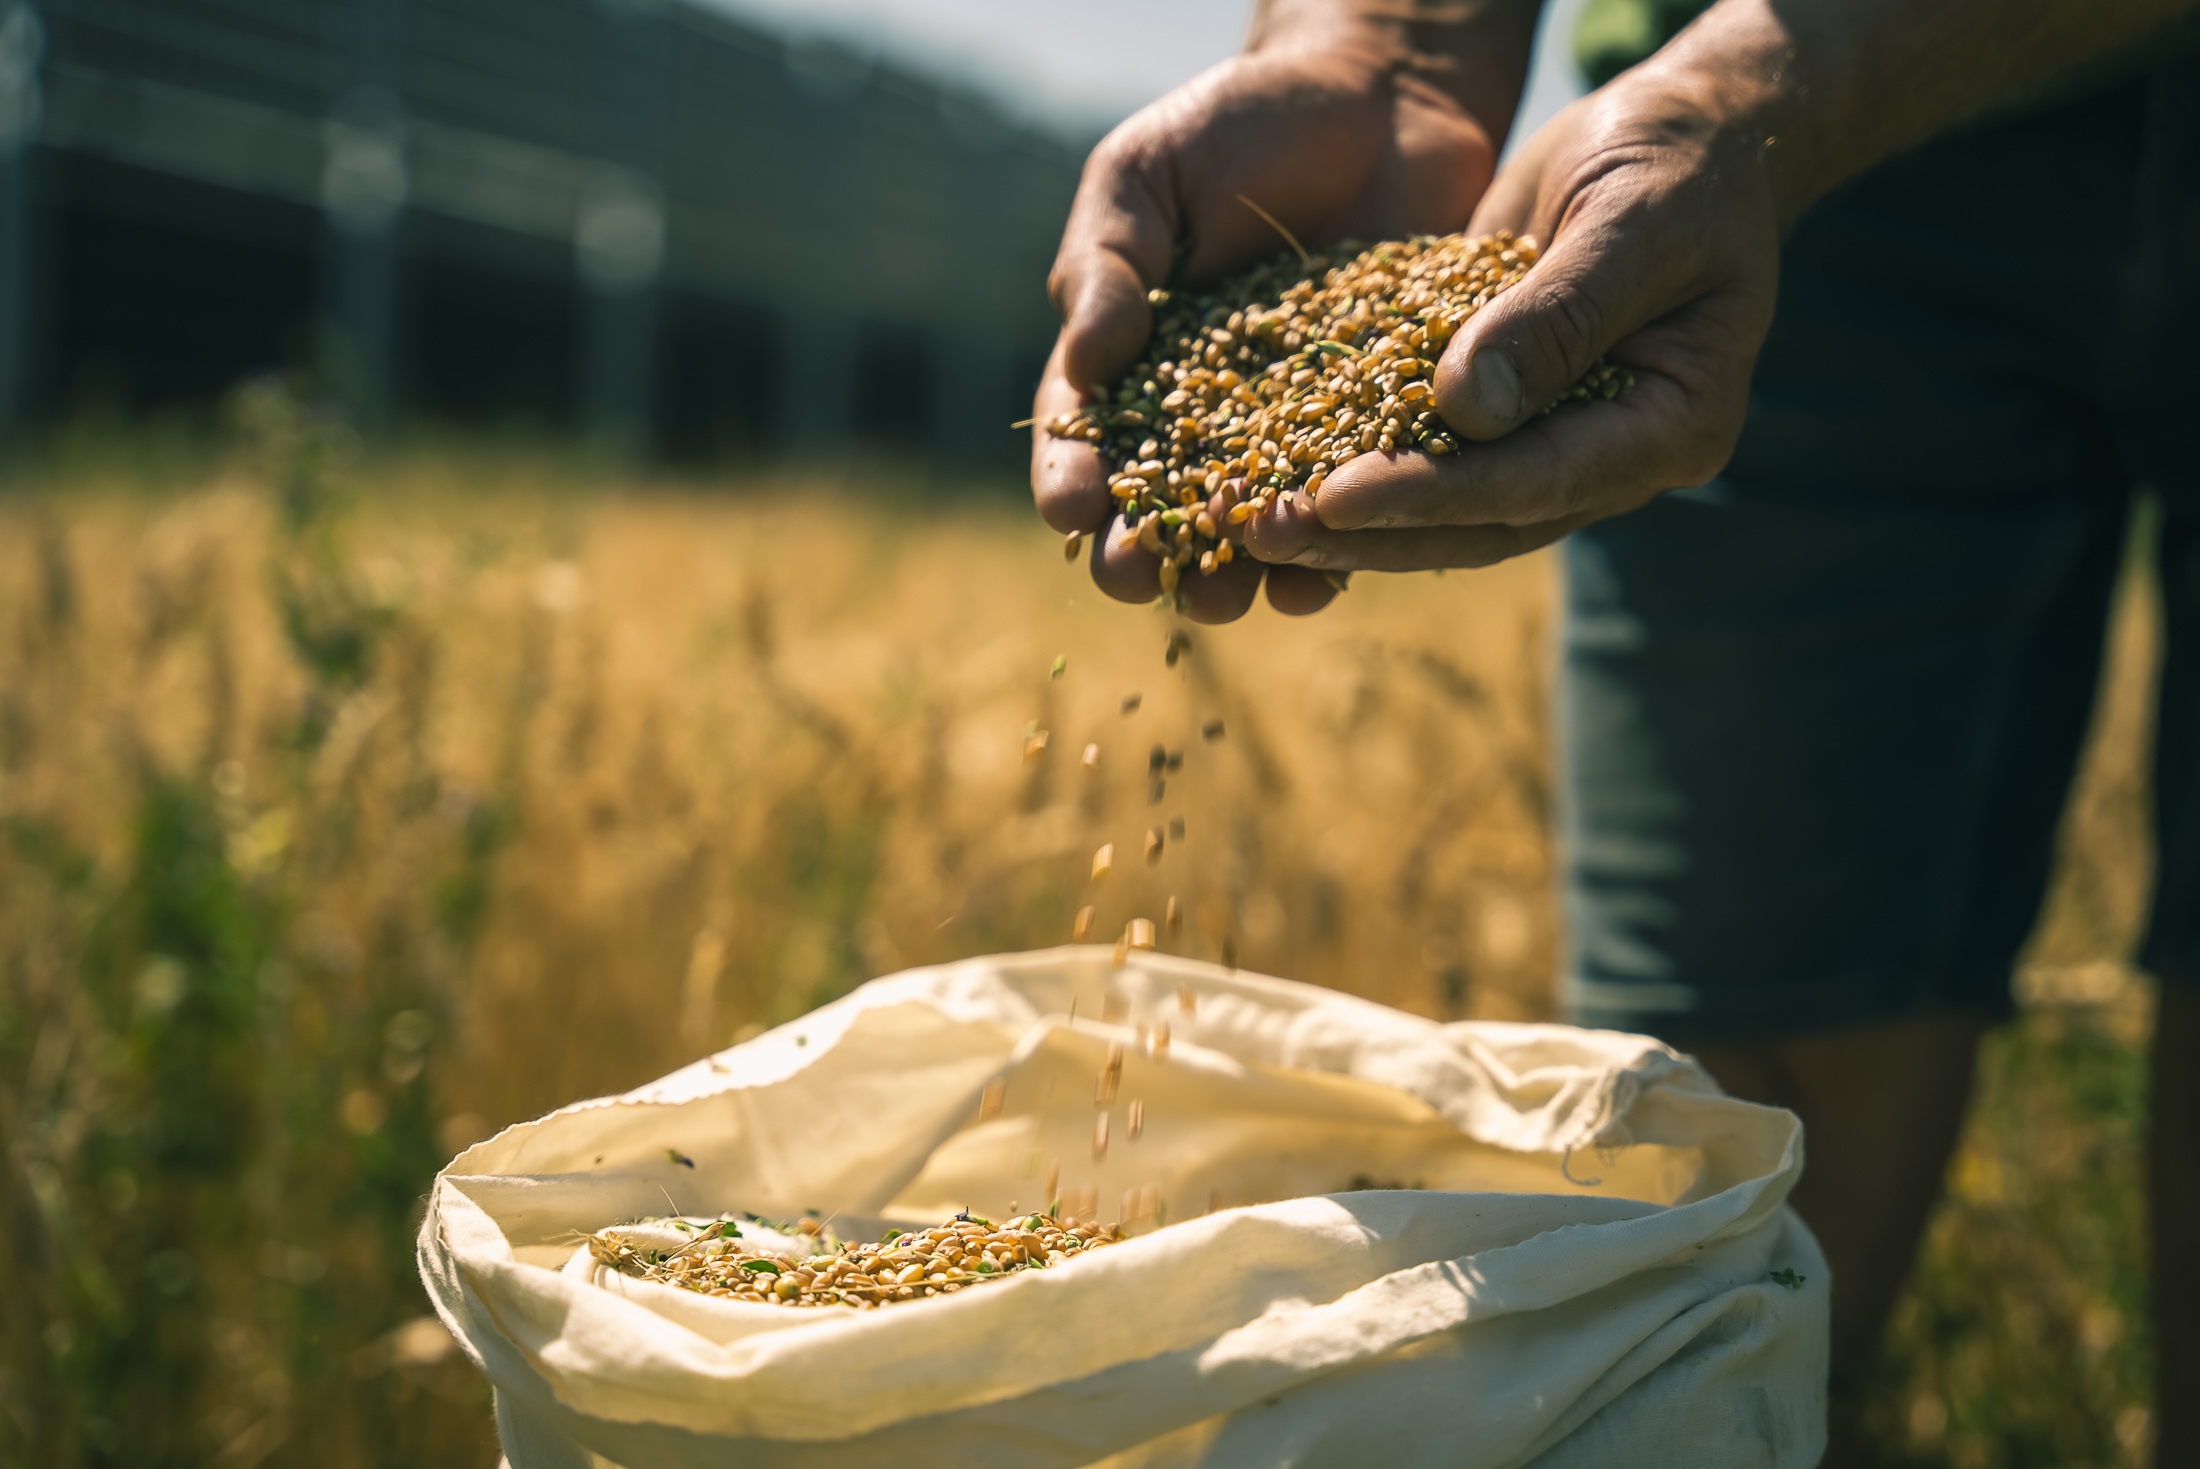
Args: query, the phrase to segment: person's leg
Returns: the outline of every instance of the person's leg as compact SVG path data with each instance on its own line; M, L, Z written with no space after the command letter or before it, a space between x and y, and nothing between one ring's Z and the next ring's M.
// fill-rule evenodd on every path
M2152 1058L2149 1133L2152 1238L2152 1303L2156 1354L2156 1464L2159 1469L2180 1469L2200 1463L2200 1317L2200 989L2169 982L2162 986Z
M2029 250L2040 176L2065 180L2073 217L2121 218L2129 209L2146 116L2136 89L2055 114L1937 140L1868 175L1806 215L1784 250L1781 297L1733 464L1717 481L1583 531L1569 541L1563 783L1574 953L1562 994L1573 1019L1672 1038L1736 1092L1790 1104L1806 1121L1806 1165L1793 1202L1825 1243L1833 1273L1836 1350L1846 1375L1874 1353L1962 1123L1978 1035L2011 1008L2007 980L2045 889L2057 824L2089 716L2129 485L2116 436L2127 350L2109 293L2038 298ZM1860 289L1854 261L1902 252L1906 268ZM1828 1464L1867 1462L1844 1434Z
M1792 1203L1822 1241L1832 1270L1835 1388L1827 1466L1870 1464L1854 1430L1856 1396L1931 1211L1964 1116L1979 1036L2009 1009L2008 976L2044 893L2058 818L2087 722L2121 542L2119 500L2084 496L1988 510L1764 499L1730 483L1585 534L1571 551L1566 747L1576 952L1567 990L1578 1020L1658 1034L1697 1056L1730 1092L1793 1108L1806 1124L1806 1166Z
M2185 457L2181 481L2162 476L2159 566L2164 655L2160 677L2154 788L2158 862L2153 908L2140 963L2160 980L2160 996L2152 1058L2149 1134L2154 1333L2157 1353L2156 1464L2163 1469L2200 1465L2200 1304L2200 479L2192 478L2194 461Z
M1725 1089L1734 1095L1794 1110L1806 1125L1806 1169L1791 1201L1814 1230L1833 1273L1833 1401L1825 1467L1838 1469L1871 1464L1853 1429L1856 1389L1875 1355L1941 1185L1969 1101L1977 1045L1989 1022L1983 1015L1950 1013L1916 1017L1825 1036L1761 1043L1687 1046Z

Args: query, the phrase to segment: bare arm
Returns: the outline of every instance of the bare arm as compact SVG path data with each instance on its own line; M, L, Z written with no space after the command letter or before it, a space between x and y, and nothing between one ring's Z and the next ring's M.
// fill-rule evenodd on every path
M1435 377L1440 411L1473 444L1448 457L1363 455L1328 479L1317 506L1299 498L1252 522L1246 546L1258 558L1330 569L1486 565L1720 472L1740 435L1753 362L1772 320L1781 230L1819 196L1882 159L2023 90L2129 42L2194 8L2193 0L1721 0L1655 56L1566 110L1527 144L1477 208L1474 229L1512 228L1547 242L1542 260L1522 284L1479 313L1450 345ZM1614 401L1537 417L1601 353L1633 369L1638 386Z
M1766 139L1763 164L1782 220L1789 220L1833 187L1887 157L2084 63L2142 38L2195 7L2192 0L1736 0L1720 0L1643 69L1653 77L1697 95L1711 115Z
M1159 595L1158 561L1122 532L1094 449L1048 436L1043 424L1135 361L1152 327L1146 293L1167 279L1180 248L1182 279L1195 284L1276 251L1276 235L1239 197L1252 198L1310 244L1350 236L1380 238L1463 229L1487 187L1522 87L1540 0L1265 0L1256 16L1246 53L1211 70L1129 119L1089 159L1048 286L1065 324L1037 396L1032 476L1035 499L1047 523L1064 532L1096 532L1091 574L1110 595L1141 602ZM1243 614L1262 583L1263 565L1249 557L1183 588L1191 615L1215 622ZM1267 584L1271 601L1289 611L1312 611L1335 594L1323 577L1284 569Z

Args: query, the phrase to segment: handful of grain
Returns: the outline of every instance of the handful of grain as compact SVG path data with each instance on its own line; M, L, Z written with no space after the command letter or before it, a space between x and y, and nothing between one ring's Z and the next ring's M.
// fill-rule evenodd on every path
M675 1228L695 1231L690 1242L670 1251L637 1249L612 1229L589 1236L589 1251L599 1263L640 1278L709 1295L763 1304L799 1307L843 1306L864 1309L925 1296L949 1294L1028 1270L1058 1266L1087 1251L1126 1238L1120 1226L1064 1221L1051 1214L1022 1215L1000 1226L965 1213L925 1231L890 1231L877 1243L840 1242L814 1220L804 1220L783 1233L767 1226L768 1244L744 1238L741 1223L723 1218L701 1226L689 1221L669 1221Z
M1371 246L1347 241L1323 253L1283 258L1226 280L1204 295L1151 291L1157 319L1147 354L1104 399L1048 421L1049 433L1094 444L1111 467L1109 491L1143 547L1162 558L1161 586L1173 593L1184 567L1210 574L1236 555L1223 526L1241 523L1293 488L1317 496L1328 473L1362 453L1414 450L1441 456L1458 447L1435 409L1431 378L1446 343L1475 312L1522 277L1538 258L1535 241L1500 230L1494 237L1426 236ZM1561 402L1612 397L1633 382L1631 372L1599 361Z

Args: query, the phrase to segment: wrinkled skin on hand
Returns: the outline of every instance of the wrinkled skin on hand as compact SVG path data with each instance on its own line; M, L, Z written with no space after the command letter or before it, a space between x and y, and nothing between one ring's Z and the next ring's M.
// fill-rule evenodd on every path
M1415 453L1361 455L1329 476L1316 504L1299 494L1248 523L1247 548L1260 561L1333 570L1478 567L1529 551L1597 520L1635 508L1664 490L1701 483L1723 468L1740 434L1755 357L1770 326L1778 275L1779 213L1753 140L1718 122L1695 94L1632 74L1566 109L1531 140L1490 189L1469 229L1478 234L1506 227L1548 243L1525 280L1476 314L1449 346L1435 373L1437 408L1463 439L1459 452L1438 459ZM1633 371L1636 385L1615 399L1539 414L1600 355Z
M1140 355L1153 324L1146 293L1168 281L1177 241L1185 242L1177 278L1191 288L1275 253L1281 244L1273 228L1239 198L1251 199L1309 245L1347 237L1382 240L1412 233L1452 233L1465 226L1495 171L1494 134L1445 95L1379 58L1345 49L1257 51L1223 63L1123 123L1089 159L1048 287L1065 323L1036 398L1032 481L1039 512L1058 532L1095 532L1090 571L1100 588L1123 601L1147 602L1160 594L1158 559L1136 546L1105 488L1106 468L1090 445L1051 438L1044 423L1110 383ZM1266 579L1270 603L1288 614L1313 612L1337 594L1321 571L1289 565L1264 566L1256 551L1207 576L1187 575L1180 586L1188 615L1206 623L1243 616Z

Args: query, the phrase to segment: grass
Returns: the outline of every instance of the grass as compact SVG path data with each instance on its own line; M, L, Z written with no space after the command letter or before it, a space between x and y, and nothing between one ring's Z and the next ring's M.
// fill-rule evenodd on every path
M259 396L236 455L122 457L79 442L0 501L0 1124L10 1145L0 1185L0 1459L49 1465L493 1465L485 1390L427 1323L410 1244L426 1182L456 1147L568 1100L631 1085L900 966L1063 942L1080 903L1096 902L1102 938L1178 895L1190 916L1178 949L1358 992L1429 1016L1539 1017L1558 953L1544 720L1552 566L1538 558L1472 576L1364 580L1323 617L1194 630L1191 654L1166 668L1167 616L1102 602L1033 519L1010 506L841 490L795 479L636 487L514 450L364 459L286 398ZM2136 1163L2145 992L2120 967L2144 873L2133 816L2148 659L2143 599L2132 600L2099 753L2070 823L2070 855L2026 980L2034 1002L1990 1054L1980 1107L1871 1412L1898 1462L1965 1466L2135 1464L2148 1430ZM1158 868L1136 861L1143 830L1184 818ZM1184 752L1149 805L1148 749ZM1085 874L1102 840L1121 855L1096 897ZM1027 726L1051 738L1027 763Z

